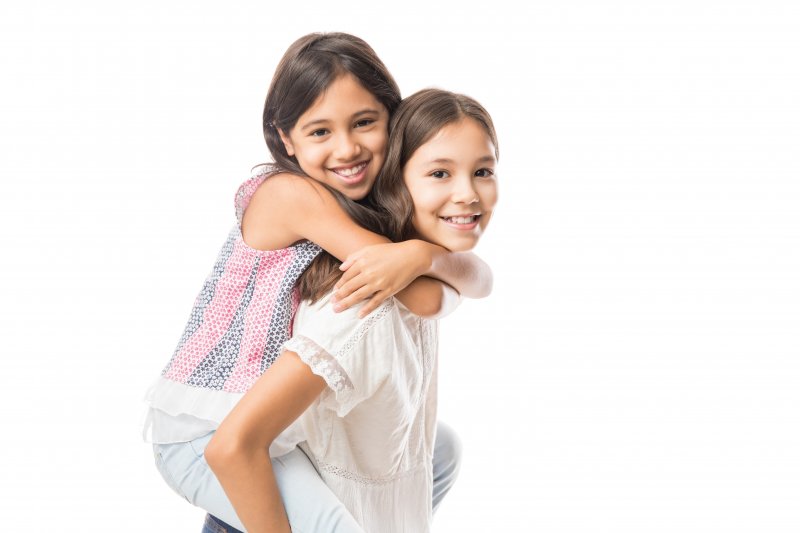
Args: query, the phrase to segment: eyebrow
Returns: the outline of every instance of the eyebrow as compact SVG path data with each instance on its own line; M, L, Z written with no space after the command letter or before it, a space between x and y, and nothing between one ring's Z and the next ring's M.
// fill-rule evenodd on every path
M300 127L301 130L305 130L310 127L331 122L331 120L326 118L322 118L308 122L301 126ZM372 114L379 114L379 110L372 108L367 108L359 111L353 114L350 118L354 119L363 115Z
M447 158L440 158L429 161L429 163L448 164L454 164L455 162L454 160ZM491 155L485 155L475 162L480 163L495 162L496 161L495 157Z

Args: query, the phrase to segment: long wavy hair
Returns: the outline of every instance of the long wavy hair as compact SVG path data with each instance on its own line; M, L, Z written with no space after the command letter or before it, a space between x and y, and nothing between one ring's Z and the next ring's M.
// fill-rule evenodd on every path
M299 118L324 92L335 80L346 74L351 74L384 106L391 117L401 102L399 87L384 64L370 46L360 38L346 33L310 33L295 41L287 50L278 64L266 97L263 113L263 131L266 143L274 161L271 166L275 171L307 176L294 156L289 156L279 134L279 130L288 133L296 124ZM301 297L316 300L331 289L341 273L338 269L341 262L323 250L298 280ZM321 184L326 187L349 216L359 224L377 233L383 233L385 229L382 217L363 205L363 201L353 201L326 184Z
M474 120L482 126L495 148L495 156L500 159L496 133L490 116L483 106L470 97L439 89L424 89L403 100L390 122L390 132L386 160L371 191L363 202L372 209L365 209L352 218L363 227L384 235L395 243L414 237L413 217L414 205L404 180L403 169L416 150L431 139L444 127L467 118ZM330 291L342 273L337 269L341 263L325 253L333 261L328 265L332 268L323 276L313 278L304 274L300 279L299 285L301 298L314 302Z

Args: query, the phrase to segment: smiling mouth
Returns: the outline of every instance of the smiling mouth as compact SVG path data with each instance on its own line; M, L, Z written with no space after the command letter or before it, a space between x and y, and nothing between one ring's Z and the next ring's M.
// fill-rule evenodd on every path
M439 217L443 220L451 224L463 225L467 225L475 223L482 216L479 214L475 214L473 215L465 216L443 217Z
M368 161L364 161L355 165L347 167L341 167L329 169L334 173L344 178L351 178L358 175L360 173L367 167Z

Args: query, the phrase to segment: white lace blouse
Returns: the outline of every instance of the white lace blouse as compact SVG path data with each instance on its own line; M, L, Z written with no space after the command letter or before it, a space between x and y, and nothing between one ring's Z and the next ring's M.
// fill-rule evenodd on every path
M270 451L273 456L282 455L299 443L315 464L324 480L368 533L404 532L423 533L429 531L431 519L432 459L435 435L437 323L414 315L395 299L389 299L364 319L357 319L358 306L341 313L334 313L328 295L314 305L302 304L295 317L293 338L284 345L285 349L296 352L314 373L324 378L328 386L320 396L274 443Z

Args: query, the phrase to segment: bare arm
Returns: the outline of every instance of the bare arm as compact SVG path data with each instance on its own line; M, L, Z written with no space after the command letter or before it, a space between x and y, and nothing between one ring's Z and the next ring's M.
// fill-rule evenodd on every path
M422 267L418 273L444 282L452 287L461 295L468 298L482 298L488 296L491 292L493 280L491 268L473 252L450 252L440 246L420 240L414 239L399 244L407 250L407 254L422 258ZM397 245L374 245L362 249L350 255L341 268L346 272L336 285L337 291L336 295L341 304L349 306L360 300L371 296L381 284L374 287L363 283L360 277L366 274L375 278L375 271L380 272L384 264L396 258L388 254L389 247Z
M247 530L253 532L290 532L289 522L276 484L268 449L273 440L303 412L325 388L325 381L311 371L294 352L286 351L275 362L256 382L223 421L207 446L205 452L205 457Z
M430 269L425 274L445 282L455 288L462 296L473 299L485 298L491 293L493 282L493 275L490 266L472 252L450 252L437 246L433 250L433 256Z
M432 263L432 255L427 247L409 247L404 243L393 244L385 237L362 228L345 213L327 189L312 180L282 173L266 180L255 193L245 213L242 225L243 236L248 245L258 249L279 249L298 241L306 239L316 243L341 261L362 248L377 244L386 244L384 255L388 260L382 264L380 274L369 280L367 292L372 298L361 311L362 316L374 309L385 299L395 294L412 312L421 316L431 316L431 309L438 313L442 307L442 288L437 289L427 281L413 281L428 270ZM414 299L400 292L410 284L418 284ZM364 297L350 300L343 309L352 305Z
M424 317L437 319L442 318L455 310L460 303L461 297L455 289L444 283L435 279L423 276L419 278L400 293L404 298L397 297L407 307L406 301L415 301L416 305L424 309L425 313L424 315L417 314ZM438 300L429 297L431 293L437 294Z

